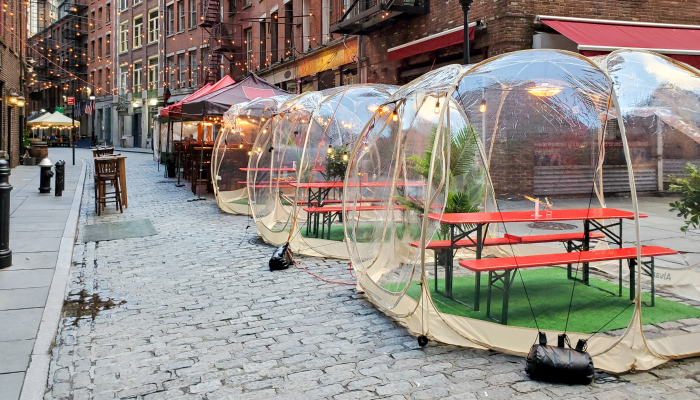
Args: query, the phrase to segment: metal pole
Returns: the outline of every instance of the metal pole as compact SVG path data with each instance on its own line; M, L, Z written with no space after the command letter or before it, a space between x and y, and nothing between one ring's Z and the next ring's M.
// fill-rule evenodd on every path
M460 0L460 4L461 4L464 15L464 31L463 54L463 64L467 65L470 64L469 43L469 13L471 5L474 0Z
M181 117L181 128L180 132L181 136L180 141L180 150L178 151L177 168L177 174L178 180L176 186L177 187L182 187L185 185L180 182L181 174L181 170L180 159L182 148L182 144L184 140L183 137L183 127L184 123ZM173 143L173 147L174 149L174 145Z
M75 137L74 139L75 131L75 105L73 105L72 112L72 126L70 138L71 138L72 156L72 164L75 165Z
M9 177L11 173L10 166L8 162L4 160L0 160L0 269L6 268L12 265L12 252L9 248L10 232L10 193L13 188L9 183Z

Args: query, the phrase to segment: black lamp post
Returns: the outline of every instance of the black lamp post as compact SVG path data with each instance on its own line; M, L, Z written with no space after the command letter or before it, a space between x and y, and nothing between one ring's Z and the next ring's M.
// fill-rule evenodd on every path
M463 64L467 65L470 64L469 43L469 14L470 8L474 0L459 0L464 16L464 28L463 59Z

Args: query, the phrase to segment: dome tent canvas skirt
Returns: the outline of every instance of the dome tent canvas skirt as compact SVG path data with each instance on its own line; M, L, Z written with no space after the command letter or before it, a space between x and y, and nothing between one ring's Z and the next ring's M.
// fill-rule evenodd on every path
M621 246L636 248L638 266L649 260L641 258L640 212L635 183L633 155L626 134L625 112L616 94L620 90L605 68L578 54L550 49L508 53L470 67L450 66L434 71L399 89L376 113L359 136L350 157L344 189L344 223L348 249L360 288L374 304L417 334L426 335L442 342L525 356L541 330L553 337L567 329L572 341L588 338L588 352L593 356L596 367L615 372L651 368L673 358L700 354L700 333L682 333L660 330L651 337L647 328L665 306L680 313L697 311L670 300L657 299L655 308L641 306L649 294L637 278L632 296L630 283L612 296L596 288L617 288L615 279L591 271L591 282L581 282L585 266L574 262L569 280L566 267L519 268L511 274L482 273L481 280L471 271L457 265L460 259L560 254L568 252L558 243L517 244L502 239L544 237L549 226L574 234L594 226L613 226L618 220L593 221L573 220L566 224L543 221L508 222L506 218L486 225L464 224L451 228L438 222L444 214L480 212L503 216L513 212L549 215L547 208L593 213L606 207L630 214L614 227L625 231L618 243L606 236L590 243L592 251ZM447 295L448 268L445 263L452 257L430 250L431 243L449 239L456 232L480 232L495 244L484 247L482 255L465 248L456 253L450 278L453 293ZM609 197L613 177L604 169L614 155L611 149L617 149L625 161L629 196ZM488 286L489 307L503 308L509 298L500 291L506 279L513 291L508 325L486 317L486 291ZM356 199L367 196L367 180L379 183L372 194L384 208L371 218L364 220ZM590 271L618 268L617 260L590 264ZM480 300L473 295L483 287Z

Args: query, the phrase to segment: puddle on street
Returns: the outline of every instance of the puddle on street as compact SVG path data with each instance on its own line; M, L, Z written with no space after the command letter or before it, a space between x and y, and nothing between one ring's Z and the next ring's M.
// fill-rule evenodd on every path
M109 310L122 305L126 303L126 300L116 301L110 298L102 298L99 293L89 293L84 289L71 292L66 300L64 300L63 309L63 318L74 318L73 325L77 326L81 317L89 316L94 321L97 315L102 311Z

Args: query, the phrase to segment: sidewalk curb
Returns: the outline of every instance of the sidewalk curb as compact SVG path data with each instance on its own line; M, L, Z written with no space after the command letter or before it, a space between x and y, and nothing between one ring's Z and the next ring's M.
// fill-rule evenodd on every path
M23 383L20 400L43 400L47 386L49 369L51 357L51 350L60 320L63 303L69 278L78 223L84 188L87 165L86 161L80 160L83 164L66 225L62 237L55 269L46 302L30 361Z

